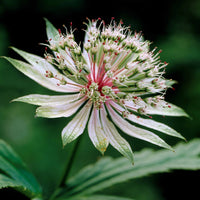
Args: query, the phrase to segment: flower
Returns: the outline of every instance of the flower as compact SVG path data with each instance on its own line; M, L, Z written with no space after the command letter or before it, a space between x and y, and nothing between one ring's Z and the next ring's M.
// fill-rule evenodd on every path
M163 76L167 63L161 62L159 57L160 51L155 48L150 50L150 42L144 40L141 32L131 32L129 27L125 27L121 21L117 24L113 18L108 26L102 19L94 20L88 22L84 40L83 47L77 44L74 39L74 31L72 27L63 34L59 28L58 30L46 19L48 44L45 44L45 58L40 57L20 50L16 48L12 48L25 59L29 64L18 60L6 57L4 57L19 70L32 79L48 89L58 92L66 93L68 94L51 96L47 95L32 94L15 99L12 101L19 101L41 106L36 109L36 116L49 118L68 117L76 113L75 117L70 121L62 131L62 140L64 145L73 141L83 133L87 126L90 139L96 148L103 154L110 144L133 163L133 153L129 144L118 132L117 127L125 133L129 135L165 148L172 149L167 143L155 134L145 128L153 129L169 135L184 139L178 132L166 125L151 119L153 115L180 116L187 116L187 114L180 108L164 100L164 96L168 88L171 88L175 81L165 79Z

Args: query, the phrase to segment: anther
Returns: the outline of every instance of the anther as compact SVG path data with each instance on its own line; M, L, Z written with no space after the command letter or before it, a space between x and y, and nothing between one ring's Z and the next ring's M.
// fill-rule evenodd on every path
M45 77L46 76L48 78L53 78L54 77L52 72L50 71L46 71Z
M58 29L58 31L61 37L61 34L62 36L61 30L62 29Z
M126 110L122 112L122 116L123 118L127 118L130 113Z

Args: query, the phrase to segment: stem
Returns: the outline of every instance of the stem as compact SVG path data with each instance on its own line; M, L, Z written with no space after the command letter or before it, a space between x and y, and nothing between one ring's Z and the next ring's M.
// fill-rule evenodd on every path
M80 144L81 138L83 136L79 136L78 139L77 138L75 145L74 143L73 149L68 162L67 163L64 173L64 174L61 178L61 180L54 192L50 197L49 200L55 199L54 198L55 196L58 188L61 187L65 186L65 182L67 179L72 166L74 162L75 158L78 148L79 144Z
M70 157L67 165L64 172L65 172L61 181L59 187L61 187L65 185L65 182L68 177L69 173L74 162L75 158L78 148L78 147L80 143L82 135L81 137L80 135L76 142L73 148L73 150Z

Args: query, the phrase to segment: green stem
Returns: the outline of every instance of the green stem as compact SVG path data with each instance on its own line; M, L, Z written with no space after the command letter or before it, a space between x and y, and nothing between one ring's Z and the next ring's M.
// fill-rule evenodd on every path
M65 169L63 176L62 175L61 180L54 192L49 199L50 200L54 199L55 195L56 195L57 191L58 188L66 186L65 185L65 183L67 179L70 172L72 166L74 162L76 154L77 154L77 152L82 136L78 136L80 137L77 139L75 144L74 144L72 152L70 156L69 161L68 161L66 166Z
M82 135L81 137L80 135L76 142L73 148L73 150L70 157L67 165L64 172L65 172L60 183L59 187L61 187L65 185L65 181L66 181L70 172L72 166L74 162L77 151L81 140Z

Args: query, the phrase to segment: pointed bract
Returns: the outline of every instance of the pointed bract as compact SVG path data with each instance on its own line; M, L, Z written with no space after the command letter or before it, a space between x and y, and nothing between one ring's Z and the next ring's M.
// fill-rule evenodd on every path
M48 95L30 94L32 95L28 95L14 99L11 101L13 102L15 101L27 103L35 105L46 106L57 106L69 103L77 100L81 97L80 94L76 94L62 95L56 95L52 96Z
M151 132L147 130L145 130L141 128L136 127L129 123L115 112L110 106L111 105L106 106L108 107L109 113L112 119L117 126L122 130L129 135L140 139L143 140L147 141L154 144L168 149L173 150L169 145L156 135Z
M68 124L62 131L62 137L63 145L67 145L66 144L71 142L81 135L83 132L87 123L90 112L91 106L92 106L90 102L86 104L76 115Z
M129 114L125 117L129 120L133 122L147 127L161 132L172 136L178 137L185 140L185 138L179 133L170 127L162 123L156 122L155 120L149 119L145 119L141 117L139 117L133 114ZM126 110L119 105L113 102L110 104L121 114Z
M37 108L36 111L36 115L37 117L54 118L64 117L68 117L75 113L85 101L85 99L84 98L80 99L80 100L69 103L64 103L66 104L55 106L57 105L49 106L42 106Z
M88 133L91 140L96 148L97 148L103 155L106 150L109 143L109 141L105 133L104 132L102 125L100 121L99 114L100 114L98 109L94 108L93 108L88 125Z
M58 31L52 24L48 19L44 18L46 23L46 30L48 39L50 42L56 40L59 36L59 32Z
M180 116L189 117L189 115L181 108L177 106L167 102L163 101L159 103L164 104L165 104L165 106L161 106L157 105L149 106L146 108L146 112L149 114L156 115L173 116Z
M131 162L133 164L134 162L133 153L131 148L129 144L125 139L121 137L114 125L108 120L106 112L104 107L100 112L101 114L101 121L104 132L108 139L110 144L116 149L124 156L128 158Z

